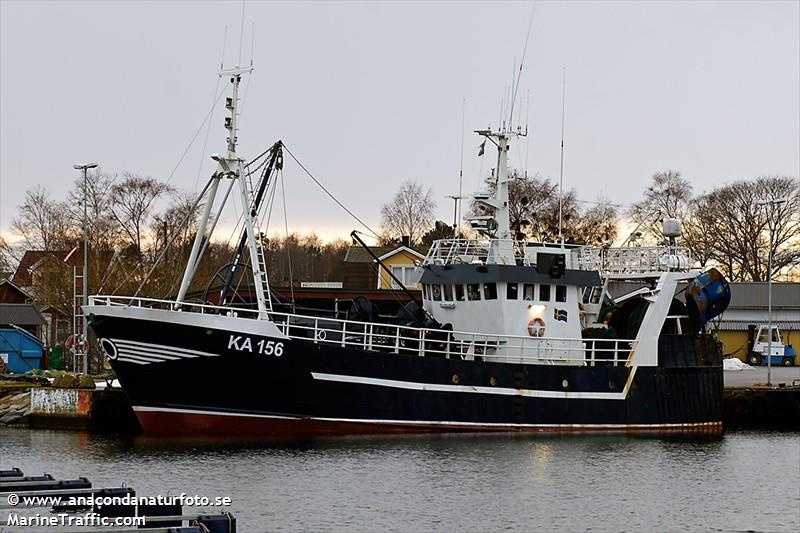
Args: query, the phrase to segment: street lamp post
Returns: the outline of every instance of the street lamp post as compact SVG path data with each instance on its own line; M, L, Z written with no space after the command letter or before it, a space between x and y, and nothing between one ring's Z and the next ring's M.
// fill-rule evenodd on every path
M84 179L83 197L83 241L84 239L83 253L82 301L84 306L88 304L88 225L87 221L88 215L87 201L88 197L88 170L97 167L98 163L74 164L73 167L76 170L82 170ZM87 321L84 313L83 317L82 336L81 341L84 347L83 368L83 374L88 374L88 349Z
M786 198L781 199L767 200L758 203L759 206L769 206L767 213L767 218L769 230L768 267L767 271L768 283L768 330L767 353L767 386L771 388L771 369L773 328L772 321L772 253L773 248L774 228L773 214L774 206L786 202Z

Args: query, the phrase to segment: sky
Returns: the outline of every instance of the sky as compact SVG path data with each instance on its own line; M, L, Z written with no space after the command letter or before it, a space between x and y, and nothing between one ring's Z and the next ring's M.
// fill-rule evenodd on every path
M73 163L97 160L107 173L129 172L166 179L176 188L198 191L215 168L209 154L225 150L222 102L202 129L215 96L225 85L217 75L222 57L226 67L253 59L256 70L243 85L240 155L252 158L279 138L330 191L373 228L380 226L380 209L407 179L431 188L440 220L453 221L453 203L446 196L458 193L463 132L463 193L479 190L479 178L495 165L493 151L478 159L479 139L471 130L498 125L502 101L523 55L532 9L534 16L519 88L514 122L528 127L529 137L512 146L511 165L558 180L563 71L566 67L564 184L587 203L604 197L623 206L638 200L656 170L678 169L699 193L729 182L764 175L800 176L800 5L799 1L717 2L594 1L540 2L245 2L233 1L0 1L0 233L11 238L10 225L27 189L40 184L61 200L77 176ZM314 231L327 239L345 235L359 225L319 190L287 156L284 174L289 231ZM225 218L222 229L231 229L234 215Z

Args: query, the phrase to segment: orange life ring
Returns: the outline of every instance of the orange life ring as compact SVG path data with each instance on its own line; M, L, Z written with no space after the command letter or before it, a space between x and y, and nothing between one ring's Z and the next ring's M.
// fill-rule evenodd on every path
M529 321L527 327L529 335L533 337L540 337L544 336L545 330L545 323L543 319L538 317Z
M65 344L66 348L71 350L75 348L79 348L81 349L85 347L85 340L79 340L76 344L74 335L71 335L66 339Z

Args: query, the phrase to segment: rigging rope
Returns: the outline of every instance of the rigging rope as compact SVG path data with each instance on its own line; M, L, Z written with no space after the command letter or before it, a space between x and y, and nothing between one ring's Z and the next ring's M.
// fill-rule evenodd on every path
M182 162L202 129L213 113L215 108L221 97L226 91L227 87L224 87L218 94L211 107L200 125L187 146L180 158L166 180L167 183L169 183Z
M133 297L136 297L149 279L149 278L168 250L180 232L176 231L170 240L166 245L142 281L133 295ZM203 197L210 187L215 178L211 177L209 180L182 221L177 227L179 228L185 226L199 204ZM131 273L136 272L135 268ZM122 282L126 281L130 275Z
M296 312L295 303L295 298L293 288L293 276L291 255L291 251L288 245L289 244L288 221L288 216L286 206L285 186L283 176L283 171L279 169L280 175L281 189L283 201L283 209L285 229L285 246L287 255L289 274L289 283L293 312Z
M332 194L328 189L324 187L284 144L283 147L306 174L333 200L345 211L378 239L381 239L380 235L373 230Z

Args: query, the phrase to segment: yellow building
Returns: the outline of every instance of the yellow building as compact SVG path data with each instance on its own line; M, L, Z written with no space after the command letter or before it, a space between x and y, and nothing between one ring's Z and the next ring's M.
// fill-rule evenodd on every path
M376 256L400 280L411 290L421 290L421 286L417 282L415 271L416 264L424 259L424 254L414 249L409 244L403 244L399 246L389 246L371 247L367 250L360 246L351 246L345 254L344 267L343 288L348 289L373 290L383 290L398 289L397 285L391 278L386 271L379 266L375 260Z
M757 331L759 326L768 324L768 283L731 283L731 302L728 308L721 316L719 327L719 339L723 346L723 355L734 356L745 362L752 343L752 337ZM795 350L800 351L800 283L772 283L772 322L779 328L783 342L794 346Z
M379 257L380 261L391 270L392 274L404 284L406 288L420 290L421 286L418 282L419 276L416 271L416 264L424 260L425 256L407 246L400 246ZM380 269L377 282L377 289L400 289L398 285L384 269Z

